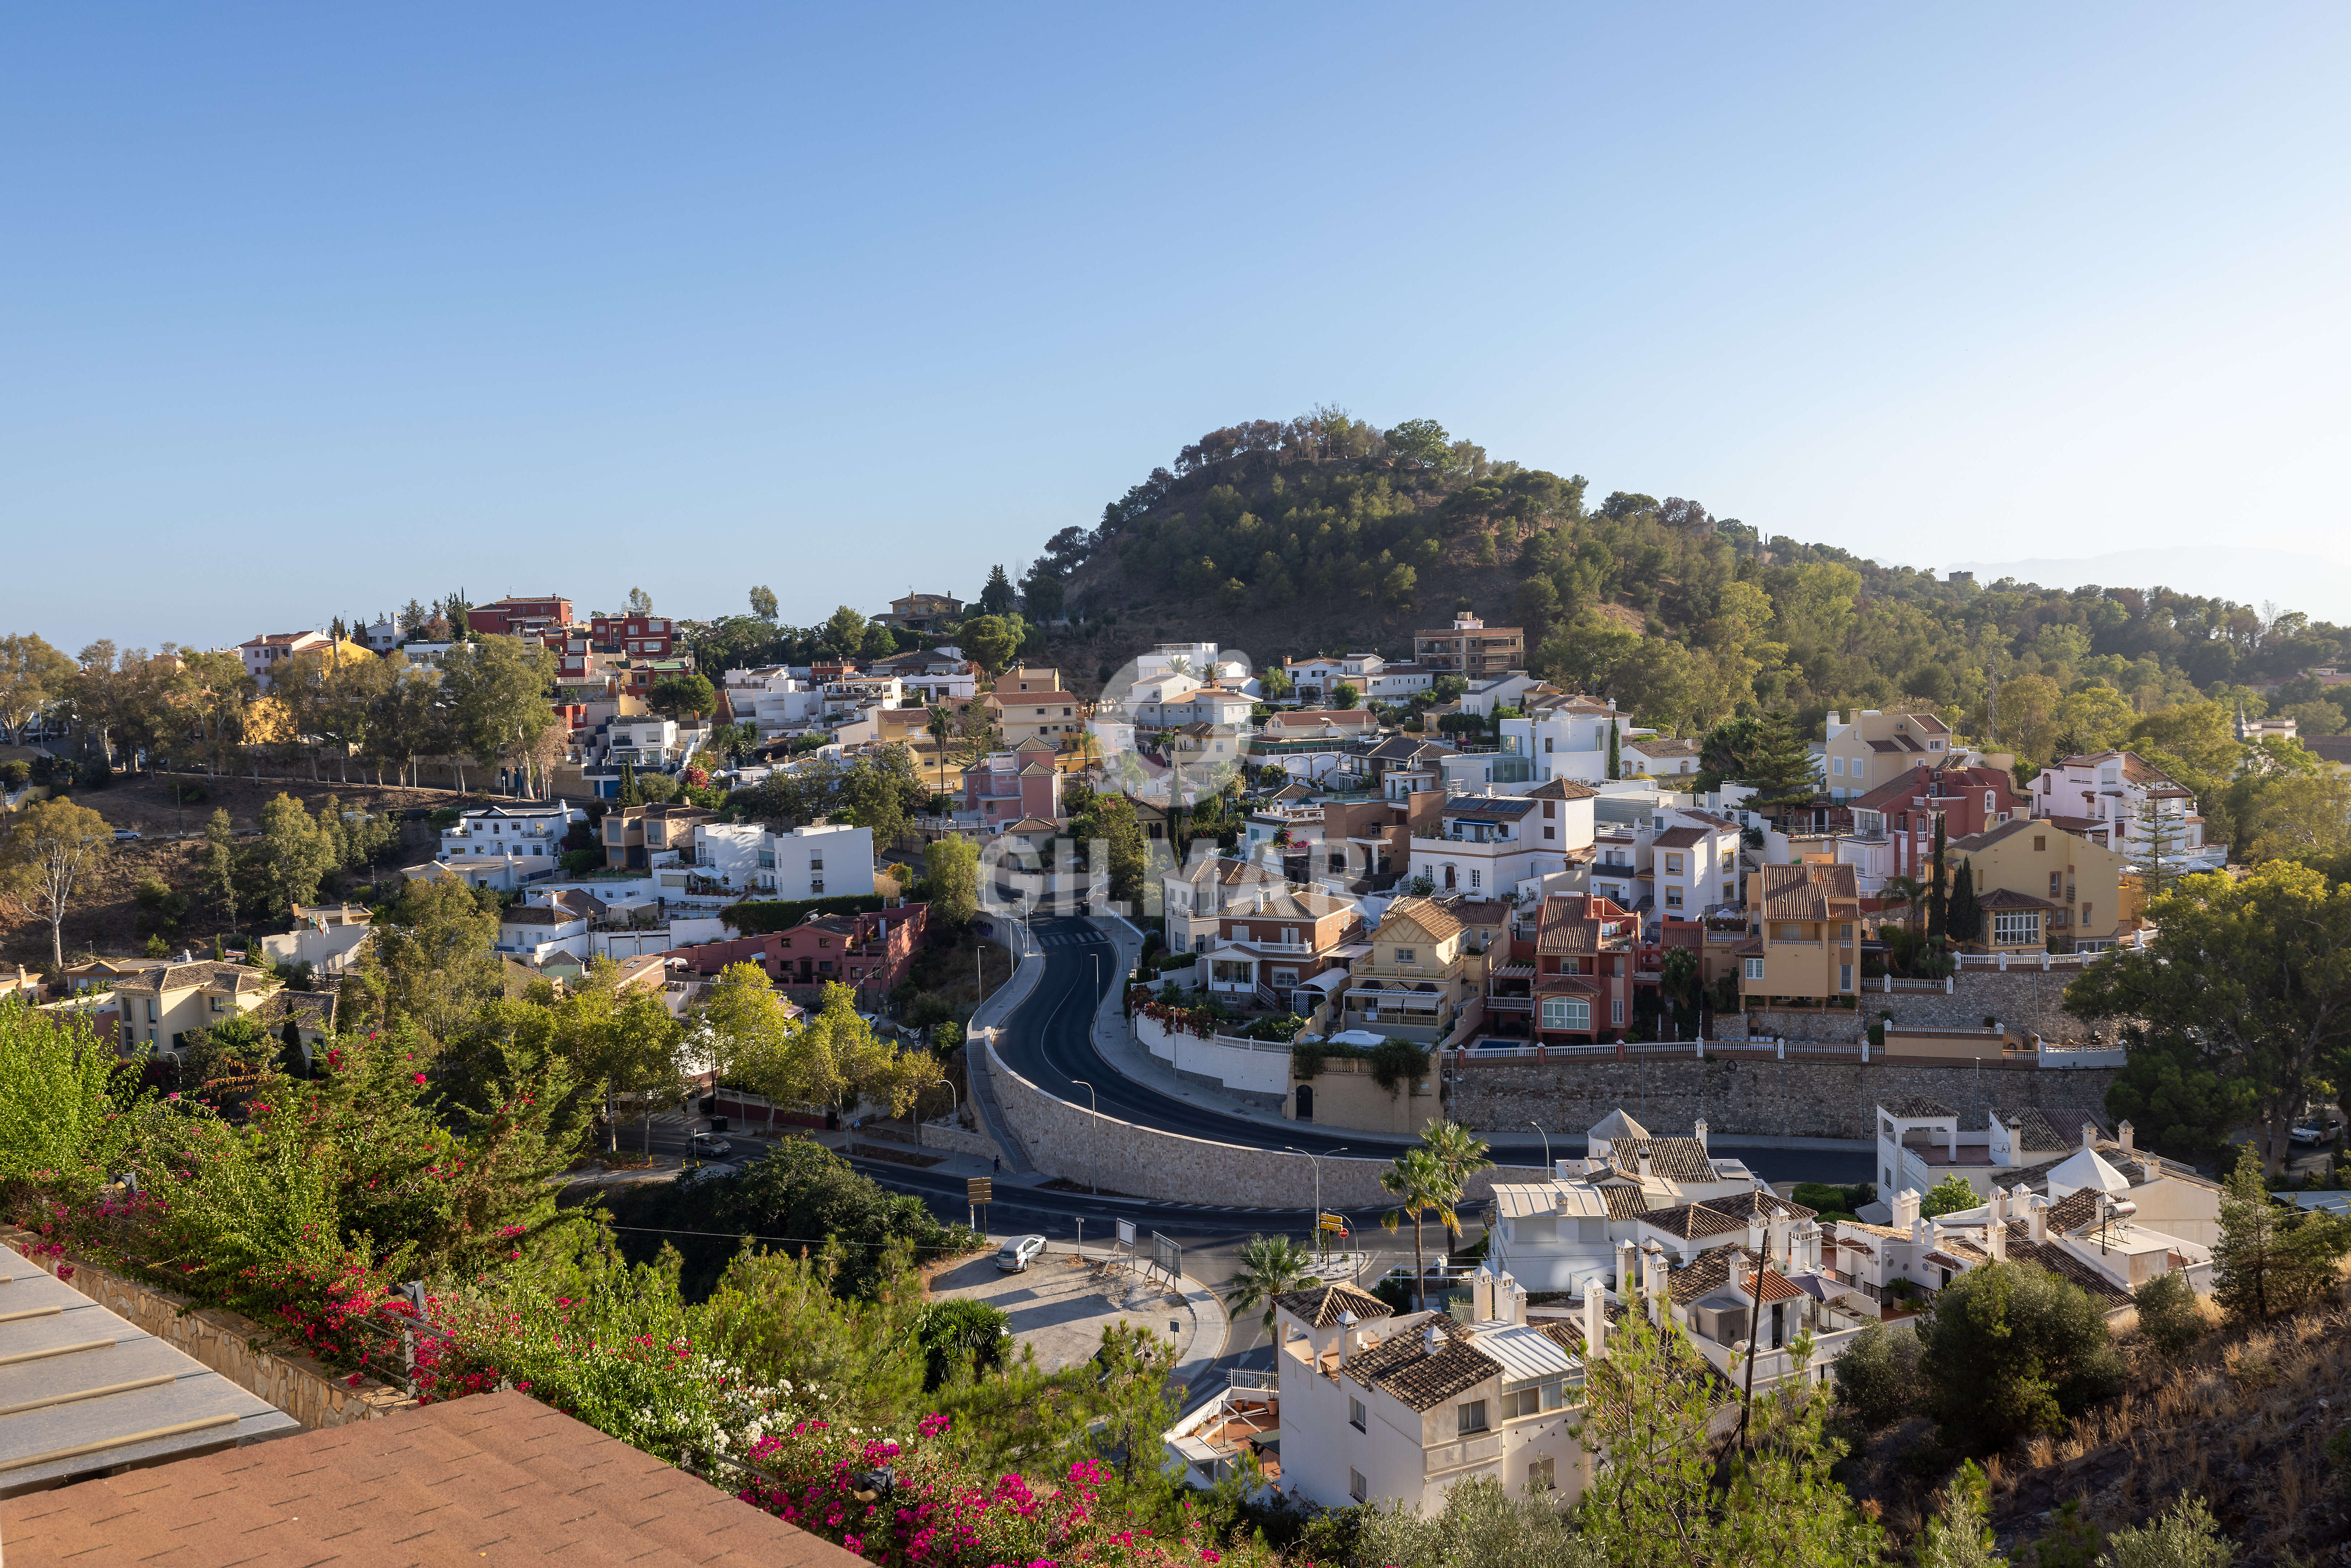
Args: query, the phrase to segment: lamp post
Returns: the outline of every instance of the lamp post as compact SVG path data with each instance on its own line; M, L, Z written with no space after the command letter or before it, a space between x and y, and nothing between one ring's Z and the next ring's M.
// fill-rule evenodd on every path
M1090 1099L1090 1114L1098 1131L1098 1103L1095 1097L1095 1088L1090 1082L1072 1078L1071 1082L1088 1087ZM1098 1155L1090 1150L1089 1166L1090 1190L1098 1194L1098 1182L1096 1176L1098 1166Z
M1544 1169L1548 1172L1554 1170L1549 1153L1547 1134L1536 1121L1530 1120L1529 1125L1534 1127L1542 1139L1544 1151Z
M1324 1258L1328 1252L1323 1243L1322 1213L1320 1203L1319 1169L1319 1157L1332 1157L1347 1151L1347 1146L1325 1152L1324 1155L1319 1156L1293 1146L1284 1145L1285 1151L1300 1154L1309 1159L1313 1179L1313 1228L1317 1243L1318 1259Z

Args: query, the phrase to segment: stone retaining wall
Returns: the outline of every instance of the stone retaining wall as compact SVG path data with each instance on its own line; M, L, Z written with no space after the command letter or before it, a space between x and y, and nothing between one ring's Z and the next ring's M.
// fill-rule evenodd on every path
M1930 1097L1959 1113L1962 1127L1983 1127L1990 1109L2032 1106L2050 1113L2053 1124L2063 1127L2080 1113L2104 1113L2104 1097L2116 1072L2109 1068L2050 1071L2029 1064L1924 1065L1909 1062L1803 1061L1709 1057L1619 1061L1584 1058L1536 1063L1531 1060L1478 1061L1473 1055L1450 1067L1453 1116L1483 1132L1508 1131L1533 1117L1551 1129L1579 1133L1620 1107L1657 1134L1685 1134L1698 1119L1708 1121L1711 1136L1734 1140L1741 1135L1874 1139L1876 1105L1912 1094Z
M70 1257L35 1255L30 1249L45 1244L38 1235L8 1231L1 1239L54 1275L62 1262L72 1271L62 1282L275 1406L309 1429L380 1417L415 1406L403 1390L364 1378L355 1386L308 1355L268 1345L266 1331L248 1318L220 1309L189 1309L187 1299L156 1290Z
M1980 1027L1985 1017L1993 1017L2019 1037L2038 1033L2049 1041L2096 1040L2110 1042L2118 1037L2119 1020L2083 1020L2063 1011L2063 998L2067 983L2080 975L2078 967L2043 971L2019 962L2006 971L1969 968L1951 977L1951 992L1916 990L1880 991L1877 980L1863 980L1858 1009L1756 1009L1751 1014L1756 1032L1828 1043L1859 1043L1869 1022L1888 1012L1897 1023L1936 1028Z
M1164 1201L1306 1209L1315 1195L1315 1164L1321 1165L1321 1201L1327 1207L1364 1207L1389 1201L1377 1184L1389 1161L1347 1157L1309 1157L1204 1140L1141 1126L1055 1099L1004 1063L988 1039L989 1073L1007 1117L1046 1169L1072 1179L1092 1178L1106 1191ZM1546 1173L1534 1168L1506 1166L1482 1174L1470 1181L1465 1199L1482 1200L1497 1181L1541 1180Z
M992 1138L985 1131L977 1131L934 1122L922 1124L919 1129L920 1145L925 1148L991 1158L998 1157L1001 1152Z

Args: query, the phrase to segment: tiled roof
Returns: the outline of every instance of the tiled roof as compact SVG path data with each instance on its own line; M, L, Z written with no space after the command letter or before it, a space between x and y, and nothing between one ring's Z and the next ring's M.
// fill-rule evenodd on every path
M2011 1150L2070 1150L2078 1141L2059 1134L2038 1107L2026 1106L2005 1112L1992 1113L2011 1132Z
M1524 798L1541 800L1560 800L1596 798L1598 791L1579 782L1562 778L1553 778L1528 792Z
M1676 1182L1702 1182L1715 1180L1713 1167L1704 1146L1693 1136L1613 1139L1608 1155L1612 1164L1628 1174L1639 1173L1641 1155L1647 1154L1653 1175Z
M396 1411L384 1418L308 1431L6 1500L0 1511L12 1563L183 1563L193 1568L235 1563L480 1562L494 1546L501 1555L585 1563L628 1563L644 1568L856 1567L862 1560L714 1486L516 1391Z
M1775 1210L1784 1211L1791 1221L1801 1222L1816 1218L1819 1212L1794 1201L1761 1189L1750 1188L1729 1195L1703 1200L1705 1206L1718 1212L1738 1217L1742 1222L1750 1216L1759 1215L1769 1220Z
M1681 738L1646 737L1623 743L1625 747L1647 758L1696 757L1699 752L1699 743L1694 739Z
M277 983L274 976L248 966L207 960L167 966L119 980L114 988L117 993L133 992L142 994L201 987L226 989L240 993L265 989Z
M1381 934L1384 936L1389 922L1402 919L1418 927L1434 942L1459 934L1461 924L1449 909L1434 899L1415 895L1398 899L1390 904L1381 922Z
M1751 1270L1762 1264L1760 1256L1741 1244L1729 1244L1701 1252L1692 1262L1668 1271L1667 1283L1668 1297L1677 1305L1687 1305L1728 1286L1730 1262L1734 1257L1746 1258ZM1798 1292L1775 1270L1765 1270L1762 1300L1766 1301L1790 1299ZM1776 1293L1780 1288L1785 1288L1786 1294ZM1777 1279L1778 1288L1771 1282Z
M1782 866L1766 865L1761 869L1760 898L1762 918L1769 920L1802 920L1823 921L1834 918L1832 901L1858 900L1857 867L1848 864L1807 863Z
M1677 826L1657 836L1653 842L1653 848L1666 850L1687 849L1709 841L1714 835L1714 831L1692 826Z
M1718 1211L1703 1204L1686 1204L1675 1207L1649 1212L1642 1216L1644 1222L1656 1227L1678 1239L1693 1240L1710 1236L1745 1232L1748 1222L1743 1218Z
M1834 1220L1823 1223L1834 1228L1835 1234L1841 1238L1847 1232L1859 1232L1891 1239L1912 1240L1911 1232L1895 1227L1876 1225L1855 1220Z
M2053 910L2064 908L2061 904L2007 888L2000 888L1983 895L1979 902L1980 908L1991 910L2018 909Z
M275 993L264 1001L254 1016L265 1025L278 1025L290 1016L297 1019L298 1026L323 1031L332 1030L338 999L336 992L296 991L288 989Z
M1360 1320L1390 1317L1394 1312L1387 1303L1347 1282L1335 1282L1301 1291L1284 1293L1275 1297L1275 1304L1317 1329L1336 1325L1342 1313L1352 1312Z
M1914 1094L1900 1097L1889 1103L1883 1103L1881 1108L1896 1118L1904 1119L1954 1116L1958 1113L1950 1107L1926 1096Z
M2007 1222L2008 1237L2006 1249L2010 1262L2032 1262L2084 1290L2095 1300L2109 1307L2128 1302L2130 1294L2055 1242L2034 1244L2030 1239L2029 1221L2013 1219Z
M1595 1189L1601 1194L1610 1218L1645 1218L1650 1213L1645 1190L1636 1183L1608 1183L1598 1185Z
M1504 924L1510 917L1512 906L1499 900L1488 899L1471 899L1465 896L1456 896L1447 901L1447 905L1464 926L1496 926Z
M543 905L517 904L503 910L500 915L501 925L528 926L531 925L550 926L571 924L587 918L586 913L566 908L559 908Z
M2052 1206L2046 1216L2046 1226L2051 1231L2069 1232L2095 1222L2098 1213L2097 1194L2085 1188L2070 1194Z
M1500 1364L1477 1348L1468 1329L1441 1316L1400 1326L1380 1343L1349 1359L1344 1375L1360 1385L1389 1392L1415 1411L1424 1413L1491 1378L1502 1370ZM1444 1343L1434 1356L1425 1348L1425 1322L1435 1322Z
M1539 954L1585 955L1600 952L1604 941L1626 939L1620 927L1619 938L1604 938L1599 932L1604 917L1592 911L1593 900L1587 894L1557 894L1545 898L1538 913L1536 946ZM1630 916L1615 916L1622 921Z

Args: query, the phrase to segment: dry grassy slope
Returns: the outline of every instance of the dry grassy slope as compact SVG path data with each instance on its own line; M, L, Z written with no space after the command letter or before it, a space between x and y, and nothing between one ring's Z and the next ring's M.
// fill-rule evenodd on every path
M2238 1568L2309 1561L2338 1562L2351 1552L2351 1528L2343 1494L2333 1490L2325 1444L2351 1424L2351 1314L2339 1309L2311 1313L2250 1333L2215 1334L2185 1368L2170 1369L2148 1354L2126 1395L2082 1416L2064 1437L2036 1439L2027 1447L2024 1468L1994 1471L1993 1523L2004 1544L2012 1546L2043 1534L2047 1512L2079 1499L2085 1513L2107 1529L2144 1522L2168 1509L2183 1490L2202 1496L2239 1549Z
M413 807L435 808L468 799L445 790L418 790L325 781L314 785L306 778L211 779L149 774L120 777L108 789L78 792L72 798L118 827L135 829L148 838L116 847L77 896L65 921L64 936L69 962L78 953L129 956L143 951L148 933L134 897L139 882L152 875L192 895L183 940L208 936L225 924L212 900L193 894L202 875L202 830L214 809L226 810L240 831L255 828L262 804L280 793L290 793L314 812L324 799L340 799L347 808L404 811ZM41 965L50 960L49 933L46 919L22 902L0 895L0 962ZM207 791L207 800L174 810L170 789L173 780L195 782ZM411 828L412 849L423 849L431 838ZM177 841L169 836L184 828L190 838Z

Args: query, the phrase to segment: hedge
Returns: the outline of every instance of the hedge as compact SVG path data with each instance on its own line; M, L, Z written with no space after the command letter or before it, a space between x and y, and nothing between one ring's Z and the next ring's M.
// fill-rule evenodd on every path
M864 913L882 909L886 902L883 894L843 895L799 901L745 901L727 906L719 912L722 919L744 936L789 930L813 915Z

